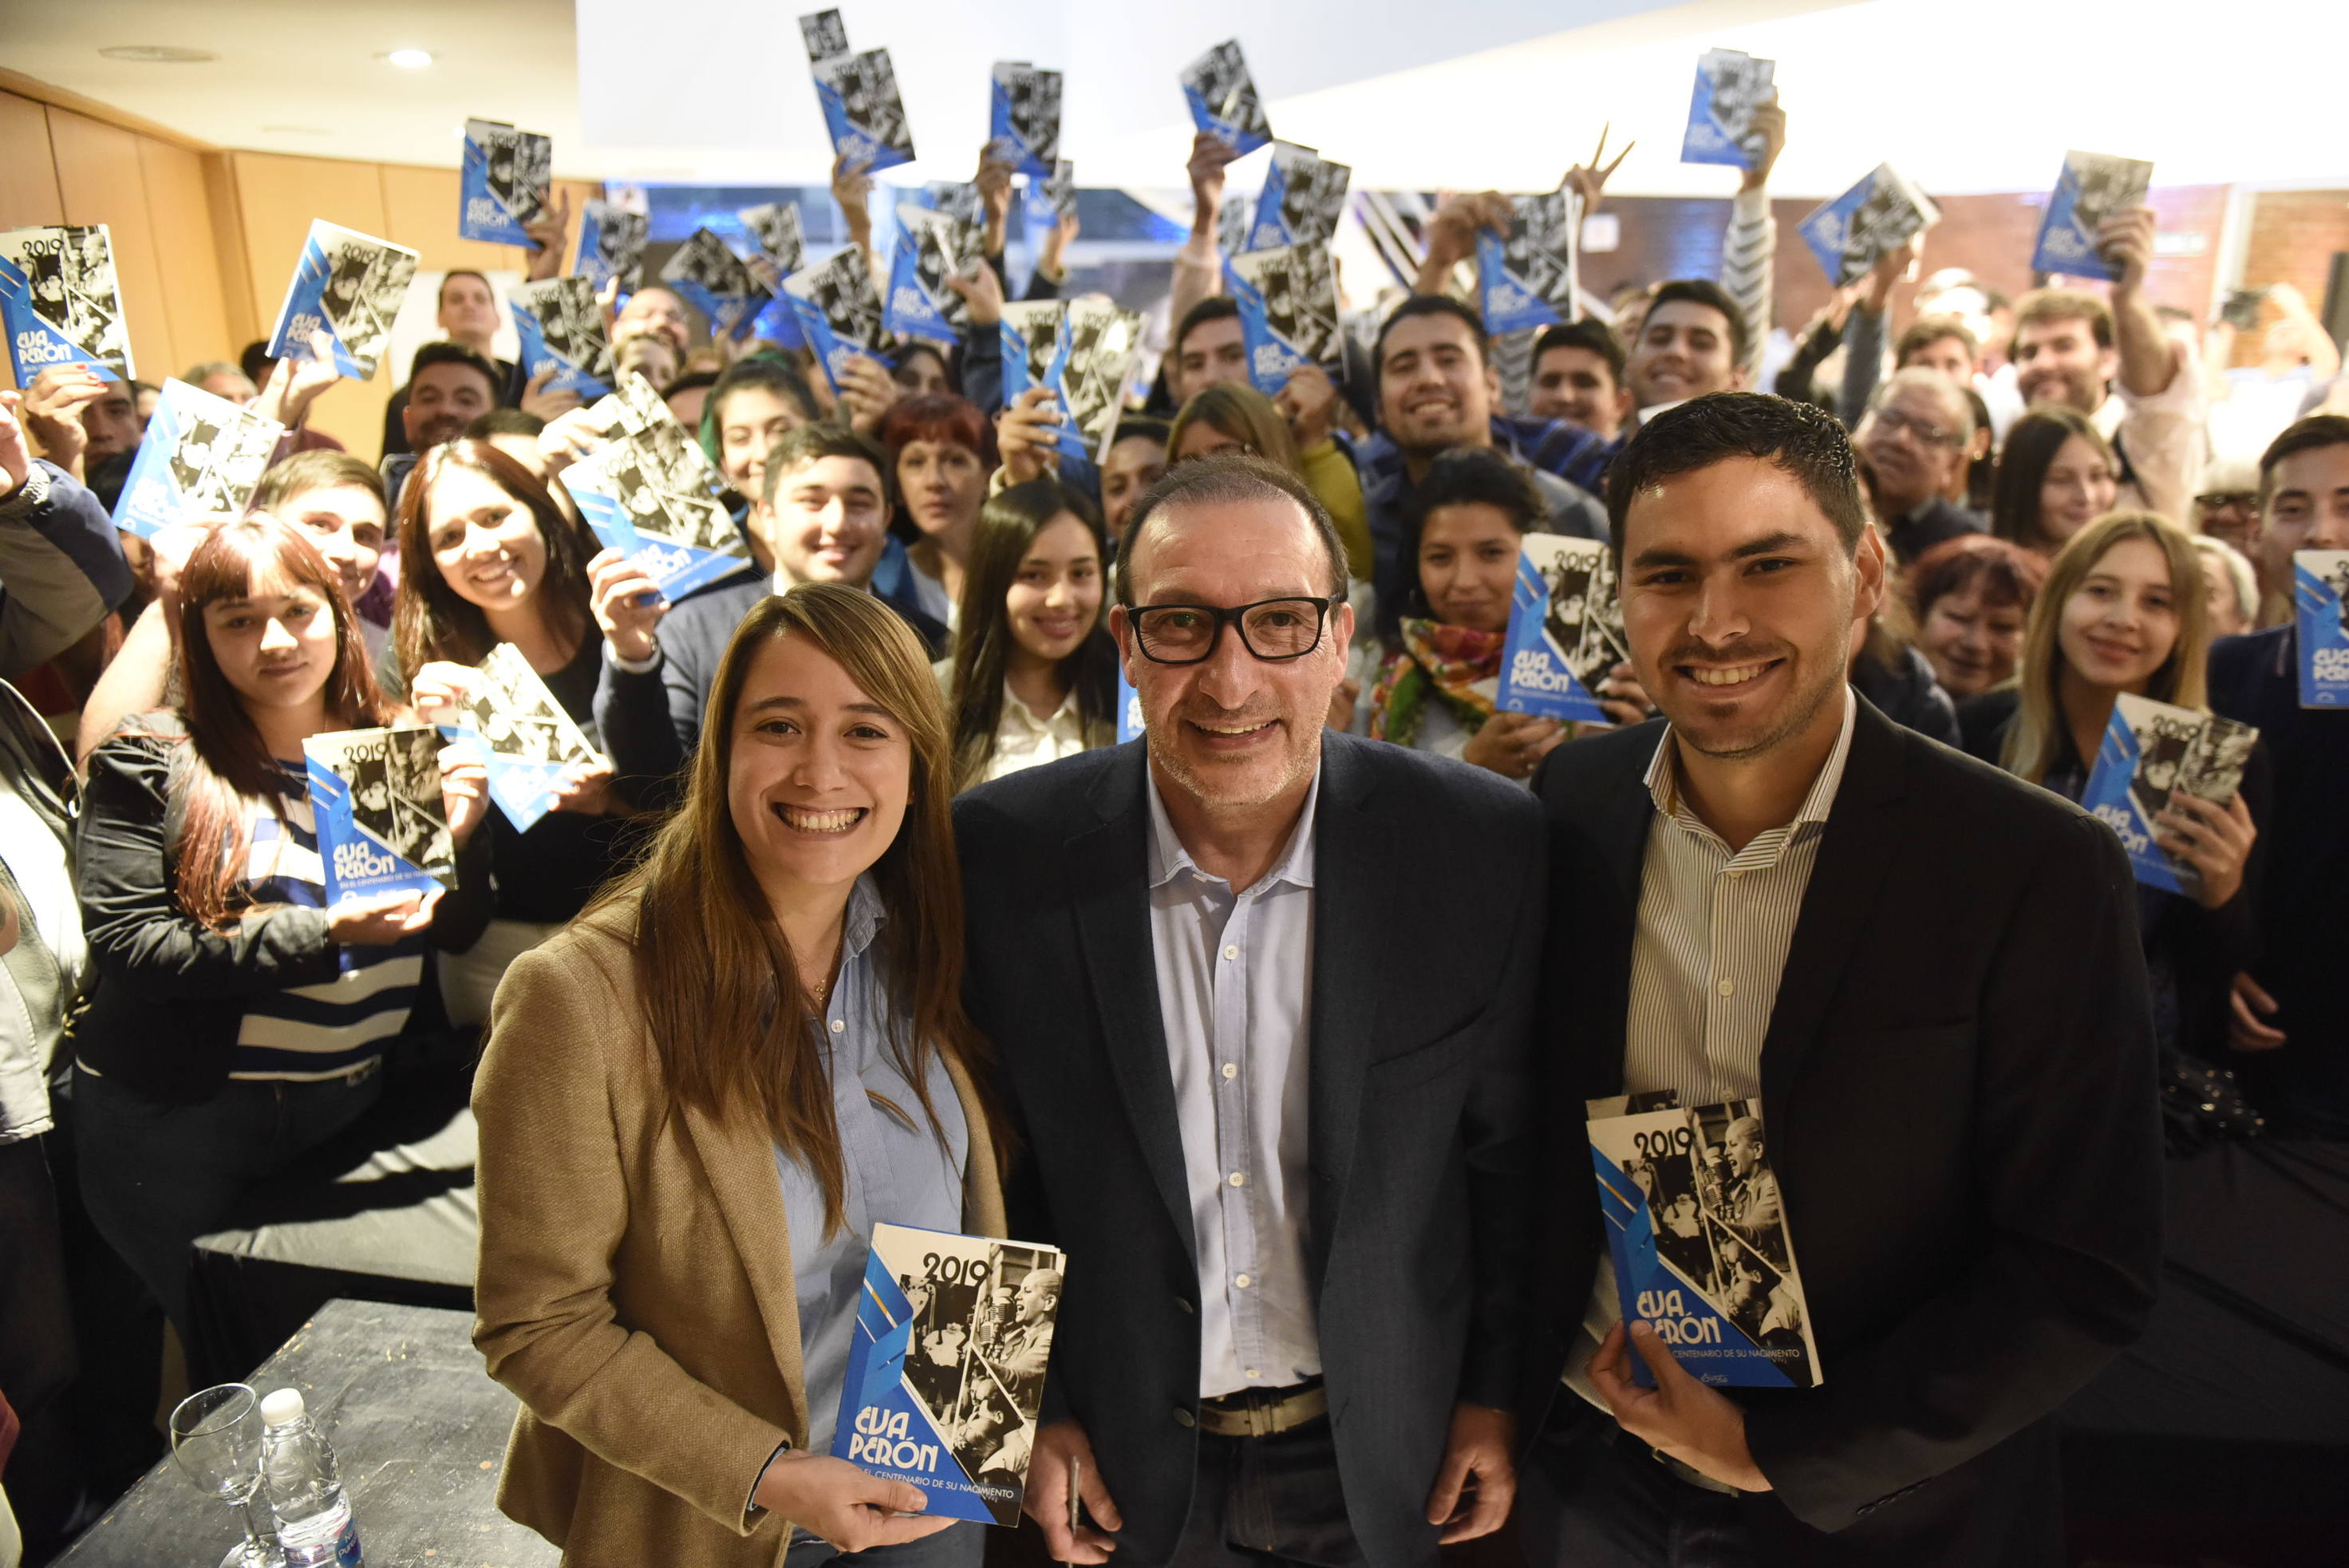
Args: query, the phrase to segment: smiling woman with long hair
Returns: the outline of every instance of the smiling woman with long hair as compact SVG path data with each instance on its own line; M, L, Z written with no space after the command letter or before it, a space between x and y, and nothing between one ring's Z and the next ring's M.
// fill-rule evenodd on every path
M563 1546L569 1563L778 1564L788 1532L795 1568L845 1552L879 1566L976 1568L981 1528L916 1517L925 1494L828 1457L873 1225L1001 1233L1004 1219L983 1044L961 1009L962 900L949 813L952 765L946 717L919 640L885 604L854 588L814 583L757 602L720 659L684 797L641 863L558 937L516 961L501 987L475 1091L481 1229L476 1337L491 1372L523 1402L499 1492L502 1510Z

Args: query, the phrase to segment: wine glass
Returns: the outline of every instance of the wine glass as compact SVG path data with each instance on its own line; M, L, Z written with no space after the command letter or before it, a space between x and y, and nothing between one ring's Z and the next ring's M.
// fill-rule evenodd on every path
M218 1568L285 1568L285 1559L273 1537L264 1535L254 1521L252 1503L263 1482L262 1458L263 1424L258 1396L250 1386L229 1383L192 1393L173 1410L170 1422L172 1457L194 1486L239 1508L247 1539L226 1552Z

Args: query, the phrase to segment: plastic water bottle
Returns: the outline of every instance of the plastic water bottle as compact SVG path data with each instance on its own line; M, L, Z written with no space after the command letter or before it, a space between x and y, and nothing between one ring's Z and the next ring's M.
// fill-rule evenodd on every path
M260 1406L264 1423L262 1471L287 1568L361 1568L361 1552L349 1502L339 1480L332 1449L306 1415L302 1396L296 1389L282 1388L267 1396Z

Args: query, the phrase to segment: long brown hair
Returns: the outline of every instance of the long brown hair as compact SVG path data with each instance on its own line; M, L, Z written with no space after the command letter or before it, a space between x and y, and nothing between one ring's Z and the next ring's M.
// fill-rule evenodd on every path
M214 653L203 616L206 607L220 600L248 597L273 576L318 593L336 619L336 656L322 693L327 713L346 727L368 727L387 722L388 706L375 680L364 641L336 572L302 533L264 514L217 526L195 550L181 574L177 639L184 691L178 712L188 734L184 764L174 770L172 788L182 792L186 810L176 849L175 893L183 912L207 928L225 929L248 910L235 891L245 874L250 844L246 801L264 800L283 822L289 783Z
M983 1076L992 1055L962 1009L963 902L950 815L952 769L946 714L924 649L909 628L878 599L839 585L813 583L759 600L737 628L717 669L683 800L657 832L643 862L602 892L587 914L633 902L633 960L645 1026L658 1053L672 1103L721 1118L757 1114L780 1147L813 1173L824 1195L827 1236L844 1223L845 1172L818 1007L756 881L733 821L729 790L736 718L751 663L767 644L801 637L840 664L859 688L907 730L913 751L909 805L898 836L871 869L888 915L878 940L892 1029L886 1048L936 1128L926 1081L933 1054L965 1068L980 1088L999 1151L1007 1147Z
M2207 706L2206 661L2209 641L2206 594L2200 558L2189 535L2161 516L2146 512L2116 512L2090 523L2061 547L2031 610L2016 677L2021 699L2002 754L2007 770L2035 784L2044 782L2057 755L2065 727L2060 692L2064 660L2058 634L2064 606L2095 566L2114 546L2131 539L2147 538L2162 550L2168 561L2171 593L2179 627L2170 654L2147 680L2146 695L2157 701L2201 711Z
M468 470L492 483L530 513L544 546L545 564L536 593L543 597L543 618L548 629L563 639L585 637L594 628L586 564L592 554L577 528L558 510L544 486L512 457L486 441L462 438L431 449L417 465L401 492L398 524L402 576L393 618L393 646L401 674L411 679L422 663L438 659L471 665L486 656L499 641L481 607L459 595L440 570L429 545L429 495L438 480L451 468Z
M1186 401L1169 427L1166 451L1169 462L1175 462L1185 435L1193 424L1203 423L1229 439L1242 443L1247 452L1301 476L1302 464L1289 428L1272 401L1248 383L1219 381L1201 389Z
M2121 471L2110 446L2088 417L2064 403L2043 403L2020 417L2010 429L2002 445L1992 486L1992 535L2051 556L2064 543L2048 537L2042 520L2042 493L2045 474L2062 448L2075 438L2084 441L2103 458L2117 481Z

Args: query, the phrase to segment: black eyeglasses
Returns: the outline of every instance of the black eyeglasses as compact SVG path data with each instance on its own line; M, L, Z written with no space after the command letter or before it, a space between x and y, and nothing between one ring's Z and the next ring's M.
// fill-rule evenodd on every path
M1166 604L1128 608L1141 652L1154 662L1177 666L1202 663L1214 654L1225 626L1235 626L1247 650L1259 661L1278 662L1304 657L1319 646L1329 612L1339 600L1335 598L1280 597L1229 608L1203 605Z

